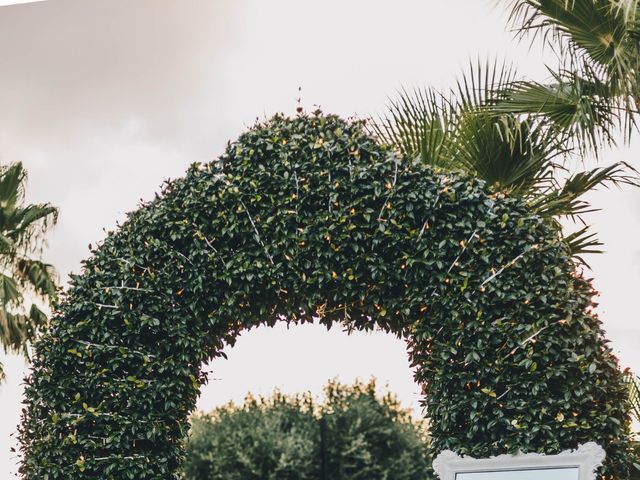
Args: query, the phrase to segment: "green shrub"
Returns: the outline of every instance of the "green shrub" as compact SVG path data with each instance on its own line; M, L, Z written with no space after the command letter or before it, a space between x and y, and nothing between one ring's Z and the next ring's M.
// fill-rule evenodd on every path
M200 365L221 355L243 330L279 321L337 323L348 329L381 329L407 339L409 361L423 390L433 454L445 449L479 457L517 451L554 453L588 441L600 443L608 453L602 474L627 480L634 459L630 444L628 389L593 309L593 288L580 274L557 230L519 200L488 191L484 182L400 159L363 132L362 124L319 114L289 118L278 116L245 132L217 162L193 166L184 178L167 183L159 196L136 211L92 253L52 318L50 331L36 344L31 375L25 381L26 406L19 434L24 458L20 470L26 480L114 479L151 480L177 478L184 453L184 439L204 376Z
M193 417L184 469L187 480L316 480L322 478L322 455L321 439L323 435L326 463L326 478L334 480L424 480L428 475L427 446L424 422L413 420L408 410L402 409L396 397L389 393L382 396L377 395L375 380L365 384L358 382L349 387L333 381L325 387L325 402L317 403L310 394L289 396L276 392L269 398L249 396L241 407L231 404L217 408L209 414L199 414ZM325 432L321 435L321 422L325 422Z

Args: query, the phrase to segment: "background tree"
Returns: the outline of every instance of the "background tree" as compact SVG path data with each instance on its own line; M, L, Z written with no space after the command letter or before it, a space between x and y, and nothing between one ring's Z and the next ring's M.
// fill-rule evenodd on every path
M46 323L46 315L37 304L46 305L56 294L55 272L52 266L43 262L40 257L44 240L44 236L57 220L57 209L49 204L25 204L25 195L27 173L20 162L0 167L0 342L5 352L27 353L27 345L34 337L38 329ZM4 377L4 372L0 363L0 382Z
M426 440L423 423L412 418L408 410L403 409L394 394L377 395L375 380L365 383L357 382L349 387L332 380L326 385L324 402L318 403L309 393L291 396L276 392L269 398L248 396L244 404L239 407L232 404L217 408L211 414L198 414L193 419L184 468L187 480L299 480L329 478L333 480L386 479L402 480L425 479L429 463L425 454ZM325 425L324 448L327 464L322 467L321 421Z
M388 391L382 396L377 396L375 380L366 384L360 383L347 387L336 382L330 382L325 389L325 400L320 412L327 424L327 449L328 465L326 478L340 480L381 480L385 479L404 480L422 480L429 478L430 462L426 455L427 440L425 421L413 419L409 410L403 409L397 397Z
M256 479L273 480L277 479L298 480L319 478L319 462L318 425L314 410L316 406L309 396L286 396L276 392L269 398L247 396L243 406L237 406L232 403L218 408L208 414L196 414L193 418L184 468L188 480L245 480Z

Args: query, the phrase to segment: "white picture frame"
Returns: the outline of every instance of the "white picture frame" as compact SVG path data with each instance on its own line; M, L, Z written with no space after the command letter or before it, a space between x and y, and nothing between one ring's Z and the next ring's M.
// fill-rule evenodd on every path
M504 474L496 476L503 480L506 480L505 472L514 472L513 479L517 480L516 472L522 472L534 470L557 470L556 475L550 475L549 478L564 478L572 480L595 480L595 470L601 466L606 454L601 446L593 442L589 442L578 446L576 450L569 450L553 455L534 453L507 454L483 459L479 459L467 456L461 456L450 450L444 450L437 455L433 462L433 467L440 480L457 480L458 475L467 480L474 478L480 479L489 477L485 475L468 475L476 473L480 474L484 472L499 472ZM566 475L562 475L562 470L566 470ZM522 473L521 478L526 477Z

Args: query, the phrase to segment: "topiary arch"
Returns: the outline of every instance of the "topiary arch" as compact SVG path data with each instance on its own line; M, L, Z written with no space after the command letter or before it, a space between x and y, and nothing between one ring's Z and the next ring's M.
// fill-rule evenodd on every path
M515 450L555 452L590 440L608 449L607 473L625 479L629 469L628 422L622 377L591 308L593 290L578 274L558 233L517 200L487 191L481 181L440 172L397 158L364 133L361 124L318 113L290 118L277 116L242 135L217 162L193 166L183 179L165 183L162 194L133 213L87 259L55 315L50 330L37 345L32 372L26 383L26 407L20 433L23 456L21 471L25 479L177 479L189 417L205 378L200 365L217 356L245 330L276 321L338 323L348 329L382 329L405 338L416 381L423 386L434 452L447 448L482 457Z

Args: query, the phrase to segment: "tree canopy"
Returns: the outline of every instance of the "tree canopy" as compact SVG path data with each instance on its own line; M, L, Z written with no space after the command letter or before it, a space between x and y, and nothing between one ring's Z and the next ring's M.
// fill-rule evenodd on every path
M57 295L56 275L53 266L42 261L40 256L47 232L56 222L58 213L57 209L49 204L25 204L27 173L20 162L0 167L0 343L6 352L27 353L28 344L34 340L39 329L46 324L47 317L41 308ZM4 380L4 372L0 363L0 381Z
M188 480L315 480L323 478L337 480L423 480L429 476L426 429L424 422L413 418L410 411L402 408L396 396L388 392L381 394L377 391L375 380L366 383L358 382L348 386L332 380L327 384L323 401L316 400L310 394L284 395L276 391L269 398L248 396L242 406L231 404L216 408L212 413L193 416L184 469Z

